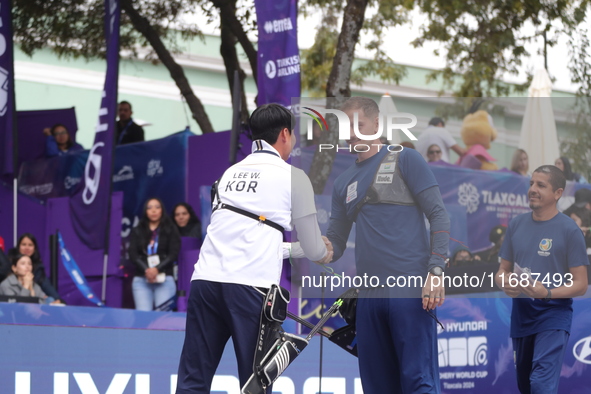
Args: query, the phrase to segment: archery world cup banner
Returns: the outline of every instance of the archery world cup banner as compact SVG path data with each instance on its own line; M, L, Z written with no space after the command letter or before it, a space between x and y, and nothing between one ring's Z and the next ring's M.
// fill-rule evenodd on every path
M492 245L489 239L489 233L494 226L501 225L507 226L511 219L520 214L530 212L529 203L527 196L529 185L529 178L520 176L508 171L476 171L448 165L431 165L430 167L438 183L445 206L450 216L451 228L451 237L463 242L473 251L484 250ZM450 253L460 244L450 243ZM458 223L462 225L453 226Z
M0 144L1 142L0 150L3 158L0 164L2 169L1 174L10 174L14 172L13 164L14 156L13 150L15 141L14 140L13 124L14 116L14 76L13 53L12 27L11 16L11 0L1 0L0 5Z
M118 67L119 57L119 27L120 13L119 0L105 0L105 31L107 43L107 70L94 142L85 165L84 174L79 188L71 200L71 207L73 224L80 239L91 249L99 249L105 247L105 240L107 223L105 216L109 210L113 148L116 124Z
M292 105L292 98L300 97L300 61L297 37L297 0L255 0L258 28L257 80L258 90L257 104L262 105L268 103L278 103L288 107Z

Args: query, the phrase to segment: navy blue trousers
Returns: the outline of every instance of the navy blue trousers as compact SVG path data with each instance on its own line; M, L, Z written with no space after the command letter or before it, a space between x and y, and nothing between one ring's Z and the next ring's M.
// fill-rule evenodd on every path
M253 365L263 300L263 296L251 287L237 284L212 282L203 280L196 280L191 282L191 289L188 302L185 339L179 365L177 387L176 394L195 393L210 394L212 381L226 344L230 337L233 341L238 367L241 388L253 373Z
M422 308L422 300L418 298L364 298L360 295L357 306L357 320L358 358L362 386L365 394L395 393L406 394L435 394L440 393L436 323Z
M522 394L552 394L557 393L564 354L569 338L569 333L563 330L549 330L525 337L517 338L513 338L513 346L515 354L515 360L518 388Z

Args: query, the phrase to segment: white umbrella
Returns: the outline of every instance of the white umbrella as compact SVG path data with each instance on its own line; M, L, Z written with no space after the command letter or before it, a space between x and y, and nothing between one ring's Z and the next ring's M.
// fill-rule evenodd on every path
M383 124L385 130L386 124L386 115L398 113L397 109L394 102L389 94L385 93L381 98L379 104L380 115L382 116ZM400 131L395 130L397 131L393 131L391 140L389 140L391 144L398 144L402 141L400 137ZM387 137L386 133L382 133L384 137Z
M535 75L529 89L529 96L527 103L522 125L520 138L519 147L527 152L529 160L529 173L542 165L551 164L559 157L558 141L554 116L550 96L552 89L552 83L545 69L540 69Z

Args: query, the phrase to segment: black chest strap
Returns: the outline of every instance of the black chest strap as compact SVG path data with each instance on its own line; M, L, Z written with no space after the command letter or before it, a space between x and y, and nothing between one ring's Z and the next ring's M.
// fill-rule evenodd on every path
M231 211L242 215L267 225L283 233L285 230L281 225L268 219L262 215L257 215L248 211L242 209L225 203L221 203L218 190L218 185L220 178L212 185L211 195L212 199L212 213L219 209L226 209ZM215 206L213 206L214 198L219 203Z
M268 219L262 215L257 215L242 209L223 203L221 203L216 209L227 209L233 212L237 213L255 220L267 225L283 233L286 230L282 226Z

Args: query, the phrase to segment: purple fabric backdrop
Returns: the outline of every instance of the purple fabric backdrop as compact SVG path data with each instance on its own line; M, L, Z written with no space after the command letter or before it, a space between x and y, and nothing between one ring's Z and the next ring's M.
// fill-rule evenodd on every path
M46 235L54 233L59 230L69 251L82 270L85 276L101 276L103 272L103 249L95 250L89 248L80 241L72 224L68 207L68 197L49 199L47 202L47 222ZM114 192L112 196L112 207L109 222L110 220L109 258L107 272L110 276L119 272L121 227L123 198L123 193L119 192ZM63 278L69 279L68 273L63 272ZM103 216L103 220L107 219ZM62 276L60 273L60 281Z
M50 274L50 257L48 241L49 235L55 233L59 229L63 236L67 246L79 265L96 294L100 294L100 278L102 274L103 258L103 250L91 250L81 242L77 238L71 223L68 206L68 198L62 198L50 199L44 204L35 199L19 193L18 198L18 235L28 232L33 234L37 239L40 252L47 274ZM107 305L115 307L121 305L121 280L119 276L119 267L121 236L121 229L123 194L117 191L112 198L109 257L108 266ZM12 236L12 189L0 184L0 234L5 240L6 249L13 247ZM59 264L58 273L59 292L69 305L91 305L75 287L67 272Z
M231 131L224 131L196 136L192 136L188 138L185 198L186 202L190 204L199 215L201 208L200 190L201 186L209 186L219 178L230 165L228 161ZM183 238L183 241L178 263L178 290L185 290L185 299L179 297L178 307L180 311L186 310L186 298L189 294L190 282L194 265L197 261L199 254L199 250L193 240ZM247 135L241 134L239 140L239 145L236 157L237 162L243 159L250 153L251 142Z
M59 230L63 237L66 245L88 281L95 294L101 295L101 280L103 269L103 249L93 250L80 241L72 224L69 207L69 197L51 199L47 200L47 216L45 238ZM110 222L109 258L107 265L107 274L110 278L107 284L107 297L106 302L107 306L121 306L121 280L118 276L119 272L121 236L121 222L123 215L123 192L114 192L112 196ZM59 293L67 303L77 305L95 305L86 300L73 284L69 275L60 264L58 272ZM47 249L44 261L48 270L49 254Z
M36 236L39 244L40 251L43 252L47 249L47 237L45 237L46 212L46 206L36 199L19 192L18 195L18 218L17 227L18 235L28 232ZM2 184L0 187L0 236L4 237L6 250L15 246L13 243L13 188L8 185ZM42 254L43 261L48 262L49 252Z
M78 189L70 200L70 205L74 227L79 238L92 249L102 249L107 247L106 231L108 226L103 217L104 213L109 211L113 154L116 122L119 55L119 29L120 9L118 0L105 0L105 9L108 11L105 16L105 36L107 43L107 68L94 144L90 151L82 180Z
M178 273L177 290L185 292L185 295L179 295L177 305L178 311L186 311L187 300L189 295L191 278L194 270L194 266L198 259L200 250L199 247L199 241L194 238L183 237L182 240L181 250L179 254L178 263Z
M63 124L68 130L71 138L76 142L76 133L78 129L76 117L75 108L46 110L22 111L17 111L17 124L19 140L18 148L19 154L19 164L25 161L33 160L45 157L45 145L46 137L42 132L44 128L51 127L57 123Z
M230 131L225 131L189 137L188 142L186 190L186 200L194 209L197 213L201 212L201 206L199 194L200 187L204 185L211 186L223 173L230 166L228 161L230 142ZM237 154L236 160L240 161L250 154L251 148L251 141L246 135L242 134L239 140L239 148Z

